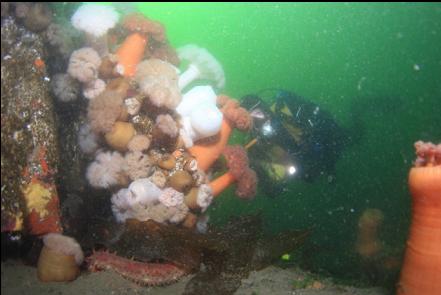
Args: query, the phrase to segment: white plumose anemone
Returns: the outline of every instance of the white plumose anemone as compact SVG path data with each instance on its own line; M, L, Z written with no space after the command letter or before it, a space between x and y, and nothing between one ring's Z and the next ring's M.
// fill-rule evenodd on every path
M180 60L188 60L190 63L186 71L179 75L179 87L181 90L194 81L200 79L205 79L213 81L215 86L222 89L225 85L225 75L222 66L216 58L206 49L193 44L189 44L177 49L178 55Z
M120 16L112 6L92 4L84 4L78 8L71 18L71 23L77 30L84 31L86 34L88 44L96 50L102 56L108 55L107 36L107 31L115 26Z
M177 106L176 111L182 118L181 123L182 127L180 132L182 137L185 139L184 142L187 148L192 146L194 141L204 138L216 135L220 130L223 118L223 113L216 107L216 94L211 86L196 86L186 93L183 96L181 103Z

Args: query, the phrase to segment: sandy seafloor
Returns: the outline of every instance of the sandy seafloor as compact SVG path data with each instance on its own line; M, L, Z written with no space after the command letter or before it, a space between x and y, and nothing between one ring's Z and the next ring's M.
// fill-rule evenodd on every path
M153 294L163 295L182 294L186 284L192 276L188 276L176 283L168 286L158 287L147 287L139 286L127 280L112 272L101 272L93 273L83 272L75 281L68 283L43 283L39 281L37 277L36 268L24 265L19 261L9 260L1 263L1 292L3 295L12 294L49 294L60 295L65 294L80 295L97 294L95 295L130 294ZM303 289L293 289L293 281L304 278L307 274L297 268L283 269L273 266L267 268L256 272L251 272L248 278L242 280L242 284L235 294L239 295L261 295L259 294L284 295L347 295L351 294L358 295L384 295L388 294L386 290L381 288L371 288L363 289L347 286L333 284L330 279L324 279L316 281L315 288L311 287ZM207 295L211 293L207 290Z

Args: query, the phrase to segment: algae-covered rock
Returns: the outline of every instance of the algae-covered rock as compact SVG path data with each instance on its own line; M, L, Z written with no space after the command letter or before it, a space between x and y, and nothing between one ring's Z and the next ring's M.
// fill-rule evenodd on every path
M55 209L58 205L58 197L55 189L54 178L58 161L58 151L52 98L49 92L49 79L46 75L44 46L42 37L29 31L16 23L12 17L4 17L1 24L1 152L1 231L23 230L25 218L32 214L26 206L25 197L23 193L31 183L39 182L51 194L43 200L49 202ZM48 219L55 220L60 216L43 215L35 212L40 226ZM59 223L55 223L41 230L60 231ZM46 198L51 198L51 202Z

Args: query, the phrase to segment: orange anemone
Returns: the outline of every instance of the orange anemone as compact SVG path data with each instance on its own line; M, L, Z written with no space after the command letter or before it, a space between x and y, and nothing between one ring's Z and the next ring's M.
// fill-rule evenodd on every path
M416 162L417 167L411 168L409 175L409 186L412 197L412 221L407 242L407 246L400 279L397 290L397 295L417 295L421 294L430 295L437 295L441 294L441 144L436 145L429 143L417 142L415 145L417 152L418 158Z

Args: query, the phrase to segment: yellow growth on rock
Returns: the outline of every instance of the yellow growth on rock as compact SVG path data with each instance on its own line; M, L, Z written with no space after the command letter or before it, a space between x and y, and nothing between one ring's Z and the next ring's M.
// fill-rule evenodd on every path
M14 226L13 231L19 231L23 230L23 213L21 212L19 212L17 216L15 218L15 228Z
M47 205L51 199L52 194L50 190L37 181L38 182L31 182L23 189L23 193L25 197L28 212L32 212L33 209L39 214L40 218L46 217L49 213L46 208Z

